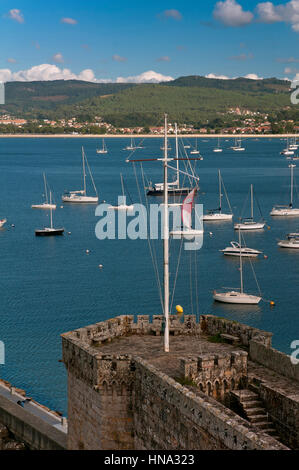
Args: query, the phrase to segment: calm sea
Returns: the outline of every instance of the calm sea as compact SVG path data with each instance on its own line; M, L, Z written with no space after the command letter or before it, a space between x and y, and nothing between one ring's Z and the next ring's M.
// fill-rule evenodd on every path
M101 199L114 204L121 193L120 172L124 175L126 187L134 202L140 202L133 165L125 162L128 152L122 151L128 141L124 139L107 139L109 155L96 155L96 140L92 139L0 139L0 218L8 218L7 226L0 231L1 264L0 340L6 344L6 364L0 366L0 376L27 391L32 397L51 408L67 413L66 374L63 364L58 362L61 357L61 333L123 314L161 314L159 293L147 241L117 240L99 241L95 235L95 206L59 206L64 189L81 189L82 183L81 145L83 144ZM201 191L198 201L207 209L218 207L218 168L220 168L236 219L244 209L243 216L249 215L249 205L244 205L252 182L263 214L270 228L263 231L246 234L246 245L262 250L268 257L254 260L252 264L264 298L275 301L276 306L272 309L266 301L257 307L231 306L213 303L212 292L215 288L239 286L238 259L225 258L219 251L237 238L232 223L206 224L203 248L195 254L182 250L180 266L173 303L182 305L186 313L210 313L242 322L274 333L273 346L290 354L290 343L299 337L299 252L279 249L276 242L286 234L299 229L299 220L272 220L269 214L273 204L289 203L289 162L279 154L286 143L278 139L258 139L248 139L243 142L247 151L240 153L230 151L231 141L222 140L223 153L212 153L215 140L198 141L204 160L198 163ZM34 230L49 225L48 212L31 210L31 204L42 202L43 186L42 172L45 172L58 207L54 214L54 226L64 226L67 233L62 237L44 239L35 237ZM136 158L160 156L161 139L145 139L145 149L136 151ZM143 165L147 180L162 182L161 162L151 162ZM256 292L256 284L250 263L246 261L244 269L245 290ZM175 278L180 242L174 240L171 244L171 284ZM158 261L161 267L161 242L154 242ZM140 184L140 168L136 167L137 176Z

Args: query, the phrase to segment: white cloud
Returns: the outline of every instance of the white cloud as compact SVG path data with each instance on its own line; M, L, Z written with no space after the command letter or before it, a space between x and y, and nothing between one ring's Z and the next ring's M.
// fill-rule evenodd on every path
M78 21L72 18L69 18L65 17L67 18L62 18L61 20L61 24L62 23L73 25L75 25L79 22Z
M156 60L159 62L170 62L171 60L169 56L163 56L161 57L160 57Z
M9 69L0 69L0 81L7 82L16 81L20 81L24 82L29 81L39 81L62 80L79 80L97 83L156 83L173 80L173 77L163 75L152 71L145 72L137 76L123 77L119 77L115 80L111 79L100 79L96 78L93 69L86 69L77 74L73 73L70 69L65 68L61 68L56 65L50 64L40 64L42 65L35 66L27 70L24 70L13 72Z
M231 78L224 75L217 75L213 73L211 73L207 75L206 74L205 78L216 79L218 79L227 80Z
M284 4L275 5L271 2L264 2L257 5L257 13L260 21L266 23L284 22L291 25L294 32L299 32L299 0L292 0Z
M64 58L62 54L60 53L56 53L52 58L54 62L58 63L62 63L64 62Z
M0 81L35 81L64 80L68 80L72 79L88 81L96 82L96 79L92 70L88 69L84 70L77 75L73 73L68 69L62 69L55 65L47 64L40 64L42 65L35 66L27 70L23 70L14 72L8 69L0 69Z
M231 26L235 27L242 26L246 25L252 22L254 15L248 11L244 11L241 5L234 0L227 0L223 1L219 1L216 5L213 14L214 18L218 21L222 23L227 26Z
M248 74L243 77L244 78L255 80L262 80L263 78L264 77L260 77L256 74L250 73L252 74Z
M116 81L118 83L154 83L165 82L174 80L174 78L170 76L165 76L159 73L157 73L153 71L148 71L136 76L125 77L127 78L122 77L118 77Z
M24 18L22 12L18 9L11 9L8 14L8 17L13 20L19 23L24 23Z
M182 19L182 15L179 10L173 9L168 9L170 10L166 10L159 16L161 16L165 18L171 18L176 20L179 21Z
M125 57L123 57L117 54L114 54L112 57L113 60L119 62L126 62L127 60L127 58Z
M260 77L256 74L251 73L246 75L242 77L230 77L223 75L217 75L213 73L209 73L211 74L205 75L205 78L217 79L228 80L228 79L232 80L238 78L245 78L255 80L260 80L264 78Z

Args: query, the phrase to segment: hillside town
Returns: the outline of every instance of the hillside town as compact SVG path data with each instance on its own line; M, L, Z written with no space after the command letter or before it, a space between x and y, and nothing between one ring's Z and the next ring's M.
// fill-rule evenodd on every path
M85 134L125 135L140 134L159 135L163 134L163 126L133 127L115 127L111 123L105 122L103 118L99 116L94 117L93 122L79 120L75 117L67 119L31 119L31 120L13 116L10 114L4 114L0 116L0 134L60 134L87 135ZM295 132L299 132L299 125L293 120L282 120L278 122L271 120L268 115L239 108L230 108L226 115L222 114L218 121L218 125L208 122L203 126L196 126L192 124L182 123L177 127L180 134L267 134L274 134ZM232 125L226 127L220 124L226 122L226 116L230 116L230 121ZM174 134L175 130L173 123L169 123L168 130L170 134Z

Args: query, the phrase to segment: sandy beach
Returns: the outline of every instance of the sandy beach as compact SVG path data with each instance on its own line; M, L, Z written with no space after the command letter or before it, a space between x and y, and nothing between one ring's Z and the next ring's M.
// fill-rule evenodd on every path
M138 138L142 139L149 138L164 138L164 134L157 135L145 134L146 135L138 134L115 135L109 134L97 135L89 134L85 135L51 134L50 135L44 134L0 134L0 139L3 138L63 138L67 139L71 138L75 139L82 138L106 139L121 138ZM216 139L220 138L224 139L233 138L286 138L298 137L299 136L296 134L232 134L182 134L177 136L180 138L216 138ZM168 138L175 138L175 135L168 135Z

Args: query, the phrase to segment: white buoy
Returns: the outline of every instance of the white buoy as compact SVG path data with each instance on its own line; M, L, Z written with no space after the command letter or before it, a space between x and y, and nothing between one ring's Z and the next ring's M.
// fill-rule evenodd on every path
M101 263L99 266L100 269L103 269L103 265Z
M89 254L90 252L90 250L86 250L86 254Z

